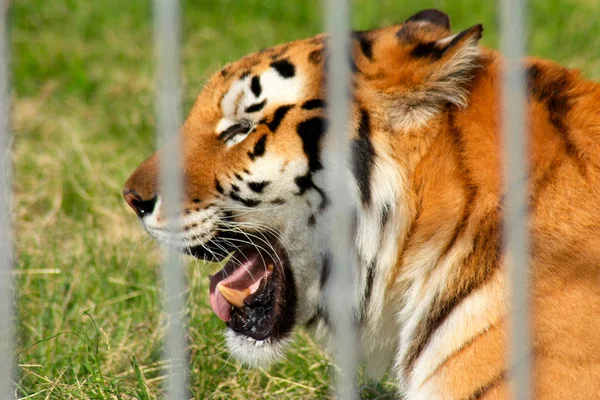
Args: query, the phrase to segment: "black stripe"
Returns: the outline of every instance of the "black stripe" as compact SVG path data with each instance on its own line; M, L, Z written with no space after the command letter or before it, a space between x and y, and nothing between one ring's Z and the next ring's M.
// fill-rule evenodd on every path
M240 197L236 192L233 191L229 193L229 196L232 200L240 202L244 205L248 207L254 207L260 204L261 202L260 200L250 199Z
M216 188L218 193L225 194L225 188L224 190L222 185L221 187L221 183L216 177L215 180L215 190Z
M408 25L404 25L401 29L396 32L396 36L400 43L403 44L414 44L417 40L413 32Z
M584 162L580 157L576 144L572 139L565 120L572 107L572 99L569 93L571 86L571 80L566 69L546 69L536 64L532 64L527 69L528 91L532 97L546 106L549 114L549 120L556 130L565 147L566 154L575 162L579 169L581 174L585 175L587 170Z
M453 294L436 298L430 305L424 318L420 320L416 328L414 337L408 348L403 364L404 373L408 376L415 362L426 347L434 333L444 322L455 308L471 293L486 282L493 274L499 264L501 253L501 226L499 209L495 209L481 220L481 225L478 229L473 241L472 249L459 268L464 269L464 274L459 274L458 282L449 282L447 287L455 287L459 290ZM472 267L476 263L476 267Z
M331 321L326 307L319 305L317 309L320 319L324 322L327 327L331 329L332 327Z
M294 77L295 73L295 68L293 64L289 60L285 59L274 61L269 65L276 70L278 74L284 78L290 78Z
M268 128L273 132L276 132L277 129L280 125L283 119L289 111L290 110L295 106L293 105L285 105L279 107L275 110L273 118L270 122L266 123Z
M368 267L366 283L364 299L362 309L362 313L361 320L365 320L367 317L368 308L370 300L372 293L375 275L375 272L377 260L375 258Z
M354 35L358 41L359 43L359 47L364 56L368 59L371 60L373 59L372 44L373 44L371 39L369 39L365 33L356 32Z
M227 78L229 76L230 72L230 67L225 67L220 71L221 75L223 78Z
M469 169L463 159L464 153L464 144L462 131L456 126L454 113L450 112L449 115L450 134L452 138L455 150L458 165L462 174L463 186L465 197L462 217L458 222L454 230L453 235L440 254L439 260L443 259L452 248L458 239L465 230L468 224L469 219L473 209L478 191L477 186L473 183Z
M284 56L287 52L289 48L288 44L284 45L282 45L272 49L272 54L269 55L272 60L276 60Z
M219 134L218 137L221 140L226 142L230 140L234 137L240 134L246 134L249 128L241 124L234 124L229 127L224 131Z
M223 194L225 194L225 192L218 179L215 176L215 187L218 193Z
M310 328L318 322L321 318L321 310L322 309L318 308L317 309L315 312L309 319L305 324L306 329L307 328Z
M360 192L361 199L364 205L369 205L371 201L371 186L372 172L374 165L375 151L371 139L371 133L370 116L364 109L360 109L360 119L358 129L358 138L352 141L352 161L353 173L357 182Z
M260 82L260 77L255 75L252 79L251 81L251 85L250 87L253 94L258 98L260 95L262 91L262 88Z
M248 152L248 156L249 156L251 160L253 160L257 157L264 155L265 150L265 146L267 138L267 137L266 133L265 135L261 136L255 144L255 145L252 152Z
M325 104L324 100L320 99L313 99L305 102L301 107L302 109L309 110L320 108L324 108Z
M506 371L504 371L499 374L493 378L487 383L480 387L474 392L469 396L464 399L466 400L478 400L482 398L485 394L495 387L505 379L506 375Z
M246 113L253 113L259 111L265 107L267 101L266 99L262 101L262 102L250 105L245 110Z
M299 196L303 195L306 191L314 186L312 179L312 176L309 172L308 174L301 176L296 177L295 179L295 183L299 189L299 192L295 195Z
M535 179L531 179L530 184L530 214L535 214L535 210L537 207L539 198L546 188L550 186L557 176L558 170L562 166L564 159L555 158L545 170L538 174L536 174L540 176Z
M388 223L391 211L391 205L388 203L386 203L383 209L380 220L381 222L381 227L382 233Z
M251 190L257 193L262 193L265 187L269 185L271 183L267 181L262 181L260 182L248 182L248 186L250 189Z
M307 190L312 189L318 192L321 197L321 202L319 206L319 210L323 210L331 203L328 197L322 189L313 183L312 174L310 171L305 175L296 177L294 181L299 189L299 192L294 195L299 196L304 194Z
M412 57L417 58L430 58L434 60L440 59L445 52L446 48L442 48L438 46L436 42L432 41L430 42L420 43L415 46L410 53Z
M331 273L331 256L330 254L326 254L322 256L321 268L320 277L320 282L319 280L320 288L322 289L326 286Z
M360 71L358 67L351 54L348 55L349 66L352 73L359 73Z
M322 189L314 184L314 181L313 184L313 189L314 189L318 192L321 197L321 201L319 205L319 210L324 210L330 203L330 201L328 197Z
M326 128L324 119L320 117L314 117L301 122L297 127L297 132L303 143L303 150L307 157L309 166L309 172L319 171L323 168L320 158L320 151L319 147L321 138Z

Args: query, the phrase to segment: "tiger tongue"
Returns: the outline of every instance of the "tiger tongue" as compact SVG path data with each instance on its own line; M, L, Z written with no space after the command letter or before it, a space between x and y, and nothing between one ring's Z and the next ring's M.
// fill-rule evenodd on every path
M216 315L222 320L226 322L230 320L232 306L241 307L245 297L253 293L259 288L261 280L268 275L269 270L260 253L254 249L245 249L242 251L236 251L223 269L210 277L210 300L211 306Z

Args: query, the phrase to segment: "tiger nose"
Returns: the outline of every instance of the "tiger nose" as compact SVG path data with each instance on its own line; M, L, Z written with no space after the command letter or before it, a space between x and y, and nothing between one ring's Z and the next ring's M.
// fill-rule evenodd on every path
M126 188L123 192L123 196L128 205L135 211L137 215L141 218L152 213L155 207L157 200L157 196L155 195L148 199L143 199L135 190Z

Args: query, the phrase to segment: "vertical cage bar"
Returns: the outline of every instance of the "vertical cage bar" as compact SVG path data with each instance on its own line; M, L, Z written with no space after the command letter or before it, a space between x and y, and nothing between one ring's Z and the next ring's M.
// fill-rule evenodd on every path
M504 144L505 185L506 190L505 207L504 241L508 264L511 300L511 325L509 356L510 363L509 375L513 398L521 400L531 399L531 373L528 284L529 280L530 245L528 230L528 174L529 170L526 115L525 78L523 61L525 45L525 0L501 0L501 48L505 56L505 61L503 73L502 113Z
M332 334L336 335L335 360L339 370L336 380L336 395L342 399L355 399L356 361L356 334L354 320L354 277L355 259L353 255L352 235L351 231L352 211L349 195L351 190L349 174L350 157L349 134L351 77L349 61L350 51L350 42L349 5L347 0L325 0L326 29L329 34L328 50L327 77L328 119L329 123L328 134L329 148L333 149L328 156L329 186L331 190L332 208L331 212L332 266L331 278L328 287L329 314L333 324Z
M164 203L163 211L167 217L169 234L180 230L180 211L182 195L182 183L179 140L177 134L181 122L180 59L180 6L178 0L154 0L155 43L157 66L157 124L158 144L161 148L160 157L160 172L161 196L160 201ZM169 379L167 380L165 398L179 400L187 399L187 361L185 349L184 314L184 286L183 261L179 251L168 246L163 246L162 276L165 286L165 311L168 321L165 342L164 354L169 363Z
M12 379L15 373L13 355L14 336L13 293L12 278L13 256L10 209L11 201L11 160L10 154L11 143L10 83L9 52L10 46L8 36L8 1L0 0L0 398L14 398Z

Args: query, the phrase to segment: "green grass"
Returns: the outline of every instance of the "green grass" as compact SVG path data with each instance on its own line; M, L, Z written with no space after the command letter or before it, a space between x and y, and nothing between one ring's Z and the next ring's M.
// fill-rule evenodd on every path
M17 237L18 397L65 399L151 399L159 397L165 371L160 348L164 330L158 271L160 256L120 197L121 186L130 172L154 149L154 95L151 10L148 0L16 0L12 2L12 30L14 93L15 224ZM267 371L248 371L229 358L222 341L223 324L210 311L207 299L207 277L210 267L191 260L187 269L189 288L186 315L189 322L190 380L194 399L326 398L332 365L306 334L300 332L287 361ZM264 47L318 33L322 26L321 1L198 0L185 3L183 72L186 110L209 75L221 65ZM530 52L581 69L589 77L600 79L600 3L590 0L534 0L531 8ZM436 7L449 12L456 30L481 22L486 27L483 44L497 46L496 13L491 2L446 0L420 2L355 0L354 27L363 29L400 21L422 8ZM360 381L363 398L391 398L394 384Z

